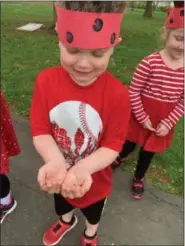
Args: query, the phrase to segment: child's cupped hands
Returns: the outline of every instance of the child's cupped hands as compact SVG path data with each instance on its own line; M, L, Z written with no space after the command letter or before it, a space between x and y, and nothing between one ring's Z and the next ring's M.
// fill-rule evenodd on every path
M60 194L65 197L70 199L79 198L83 196L87 193L90 188L92 184L92 178L88 171L77 164L68 170L67 169L65 164L61 163L61 161L50 161L40 168L38 174L38 182L40 186L41 190L47 192L51 194L56 193Z
M52 160L47 163L39 169L38 175L37 179L40 186L41 190L50 193L60 193L61 186L64 180L67 173L67 171L65 163L62 163L61 160Z
M72 199L77 198L83 197L89 190L91 187L92 183L92 179L91 175L86 169L81 167L81 166L77 164L72 167L72 168L68 170L67 174L61 187L61 192L62 196Z

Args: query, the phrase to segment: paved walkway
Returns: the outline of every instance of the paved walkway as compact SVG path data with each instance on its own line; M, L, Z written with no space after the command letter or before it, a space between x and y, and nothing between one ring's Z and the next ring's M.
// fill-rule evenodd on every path
M132 199L129 193L130 174L117 170L114 174L114 191L112 195L109 199L106 207L99 231L100 245L183 245L183 199L178 197L167 194L149 185L146 186L146 191L145 198L141 201L136 201ZM1 228L1 245L42 245L42 235L44 231L55 219L52 196L46 195L40 192L36 181L37 171L42 162L40 158L33 148L30 135L30 131L28 122L14 116L14 120L17 133L22 149L22 154L11 160L12 168L10 175L12 183L12 191L18 202L18 207L4 223ZM84 228L82 216L79 214L80 217L79 226L72 232L66 236L60 245L79 245L80 237Z

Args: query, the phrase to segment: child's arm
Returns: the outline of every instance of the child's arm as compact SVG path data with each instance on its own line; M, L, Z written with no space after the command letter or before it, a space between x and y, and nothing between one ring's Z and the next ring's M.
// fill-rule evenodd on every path
M100 147L100 148L89 156L84 159L80 161L76 164L81 166L81 168L87 169L87 171L91 174L92 174L101 170L105 168L111 164L117 157L119 153L120 152L104 147Z
M163 124L170 130L175 126L180 119L181 118L183 117L184 113L184 94L182 94L180 100L176 105L172 111L168 116L168 117L161 121L162 125Z
M50 93L48 84L47 77L42 71L41 73L39 73L37 77L33 96L31 106L30 113L30 117L31 129L33 138L33 142L36 149L46 163L52 160L62 160L64 163L64 158L52 136L51 123L50 125L49 114L48 101L50 97L49 96Z
M48 101L50 97L50 89L48 79L45 73L41 72L37 77L33 96L31 105L30 116L31 129L33 138L33 142L35 147L37 151L43 159L46 164L40 168L38 174L38 181L42 189L46 191L54 184L55 187L57 187L57 184L62 182L66 174L65 160L57 145L54 140L52 136L51 123L50 125L49 114Z
M131 84L129 88L130 98L131 103L132 111L136 118L139 123L144 123L149 117L145 111L143 105L141 98L141 91L144 87L150 75L150 71L151 71L150 65L146 58L144 58L139 64L137 67L132 79Z
M43 159L45 163L44 166L39 169L38 175L37 179L40 186L43 191L46 191L50 193L59 193L60 191L60 187L66 175L67 171L64 157L63 156L51 135L41 135L33 138L33 142L35 147L37 151Z
M47 163L53 160L58 161L59 161L62 163L60 164L65 163L65 160L61 152L56 144L56 143L51 135L39 135L41 136L37 136L33 137L33 142L34 146L44 161L46 163Z

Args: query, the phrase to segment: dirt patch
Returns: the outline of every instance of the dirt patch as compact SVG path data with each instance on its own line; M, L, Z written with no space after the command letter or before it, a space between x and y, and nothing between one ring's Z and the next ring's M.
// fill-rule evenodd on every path
M160 167L161 168L151 168L147 174L147 178L152 181L156 181L161 183L162 184L169 185L169 184L171 185L172 183L168 176L167 177L166 173L165 169L164 169Z

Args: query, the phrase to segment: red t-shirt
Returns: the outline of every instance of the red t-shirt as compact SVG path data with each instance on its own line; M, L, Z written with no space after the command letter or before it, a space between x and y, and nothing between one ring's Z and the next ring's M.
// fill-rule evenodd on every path
M79 85L74 82L66 71L61 67L54 67L45 70L38 74L31 106L31 123L32 135L35 136L48 134L52 135L62 152L69 168L83 158L89 155L100 147L106 147L119 152L125 140L130 114L129 94L127 88L119 81L108 72L104 72L93 84L84 87ZM90 189L82 198L74 199L67 199L73 206L81 208L86 207L110 195L112 188L112 177L111 168L108 167L92 175L93 183Z

